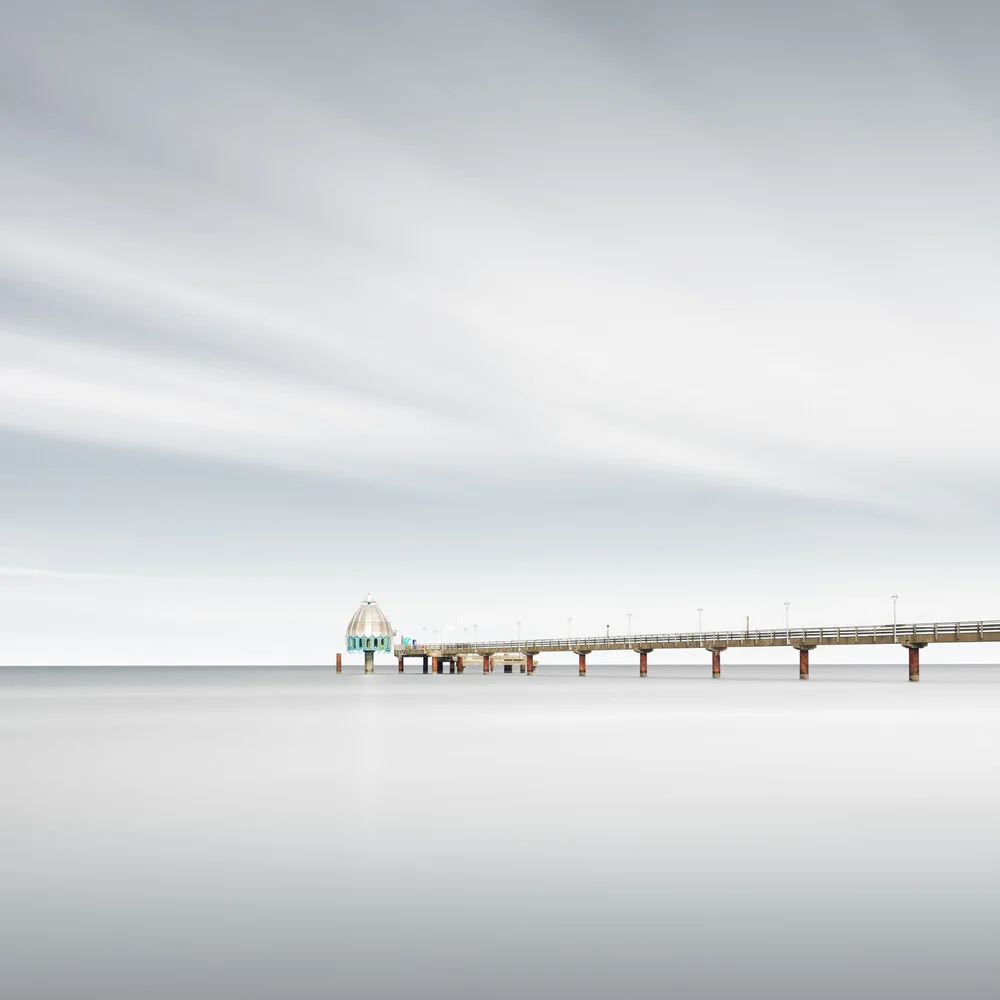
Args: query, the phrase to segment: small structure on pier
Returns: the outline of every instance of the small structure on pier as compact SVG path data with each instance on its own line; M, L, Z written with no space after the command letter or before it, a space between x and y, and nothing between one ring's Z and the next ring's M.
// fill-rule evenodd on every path
M348 651L363 651L365 658L365 674L374 673L374 651L391 652L393 634L391 625L387 617L369 592L365 600L361 603L348 624L345 638Z

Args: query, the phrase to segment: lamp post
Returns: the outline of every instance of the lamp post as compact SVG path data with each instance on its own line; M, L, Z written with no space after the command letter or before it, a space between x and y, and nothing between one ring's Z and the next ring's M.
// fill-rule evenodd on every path
M571 641L571 629L572 617L567 617L567 633L568 641Z
M699 634L699 642L703 641L703 629L702 624L703 608L698 608L697 611L698 612L699 626L698 630Z
M891 598L893 602L893 640L895 643L897 636L897 606L898 594L892 594Z
M520 652L521 644L521 622L519 619L516 624L517 624L517 641L518 649Z
M790 602L785 600L784 604L785 610L786 632L786 645L790 643L789 613Z
M606 645L610 645L610 627L609 622L606 626Z
M478 625L474 623L473 627L474 631L474 645L477 652L478 650Z

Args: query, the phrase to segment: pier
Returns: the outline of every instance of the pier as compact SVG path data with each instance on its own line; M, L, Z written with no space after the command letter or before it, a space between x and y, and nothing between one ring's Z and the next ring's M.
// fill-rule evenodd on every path
M720 678L722 673L722 653L731 648L787 647L798 653L799 679L809 679L809 653L821 646L896 645L906 650L909 681L920 681L920 650L937 643L1000 642L1000 621L960 622L850 626L615 636L574 637L395 646L392 651L397 658L399 672L404 672L406 658L421 657L423 671L443 672L447 663L450 673L463 673L466 659L481 658L484 673L490 673L494 657L503 660L505 672L511 672L510 659L515 656L521 664L521 671L532 676L538 668L537 658L544 653L574 653L578 658L579 677L587 673L587 656L594 652L619 651L637 654L638 676L648 677L647 654L660 649L699 649L711 654L711 677Z

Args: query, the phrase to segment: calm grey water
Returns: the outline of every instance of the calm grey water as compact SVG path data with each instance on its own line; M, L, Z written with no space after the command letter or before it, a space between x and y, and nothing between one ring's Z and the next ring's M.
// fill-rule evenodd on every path
M629 668L542 668L538 675L451 676L334 674L324 669L0 669L0 992L6 997L195 998L262 997L996 997L1000 982L996 943L1000 934L1000 667L924 667L921 685L908 684L903 663L894 668L813 666L813 680L800 683L795 668L732 668L717 682L701 667L655 668L644 682Z

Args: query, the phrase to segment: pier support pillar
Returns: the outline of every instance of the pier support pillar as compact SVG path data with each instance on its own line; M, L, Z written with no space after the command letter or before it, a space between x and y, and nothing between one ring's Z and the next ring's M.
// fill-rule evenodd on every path
M405 658L402 656L398 656L398 673L402 674L404 671Z
M904 644L908 651L909 678L910 682L919 682L920 678L920 650L926 647L927 643L909 643Z
M341 674L342 670L342 654L337 652L336 657L336 672Z
M422 670L423 674L427 674L429 669L428 664L428 656L423 654L422 661Z
M639 676L643 678L647 677L647 662L648 650L639 650Z
M714 646L712 647L707 647L712 654L712 678L721 678L721 654L727 647Z
M816 648L814 645L798 645L794 647L799 651L799 674L800 680L809 680L809 653Z
M578 672L581 677L586 676L586 652L582 651L578 653Z
M365 650L364 670L365 674L374 674L374 651L370 650Z
M464 661L463 657L459 656L456 661L456 665L457 673L460 674L464 673Z
M504 662L503 669L504 674L513 674L513 664L508 662Z
M456 674L456 664L454 660L449 660L449 674Z
M525 674L526 672L526 659L521 661L520 666L520 673Z
M442 665L439 657L435 656L432 656L431 663L431 673L438 674L442 672Z
M532 675L535 670L534 657L534 653L526 653L526 669L528 675Z
M482 660L483 674L485 675L490 672L490 663L491 657L489 653L484 653L482 656Z

